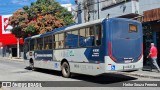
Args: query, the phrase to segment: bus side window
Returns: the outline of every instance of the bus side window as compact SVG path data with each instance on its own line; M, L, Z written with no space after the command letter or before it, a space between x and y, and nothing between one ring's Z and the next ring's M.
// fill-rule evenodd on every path
M65 47L68 48L74 48L78 47L78 30L74 30L76 31L72 31L66 32L65 43Z
M37 50L42 50L43 48L43 38L37 38Z
M52 36L48 36L44 38L44 47L45 45L44 49L49 50L47 49L52 49Z
M59 34L59 41L58 39L59 44L59 48L64 48L64 33L60 33L62 34Z
M28 52L29 50L29 43L27 42L25 42L24 47L24 52Z
M53 41L52 46L54 50L55 48L55 35L53 35L52 40L53 38Z
M58 34L57 34L55 35L54 36L54 49L58 49L59 44L58 41Z
M34 50L35 43L35 39L31 39L30 42L30 49L31 51Z
M101 35L102 37L101 32L101 25L96 25L95 28L95 34L96 44L97 46L101 45Z
M86 41L87 39L86 44L88 46L94 46L95 35L94 34L94 27L90 27L86 28Z
M72 41L72 48L77 48L78 46L78 30L74 30L76 31L72 31L72 38L73 36Z
M79 46L82 47L86 46L85 43L86 35L85 28L83 28L79 30L79 34L80 32L79 37Z

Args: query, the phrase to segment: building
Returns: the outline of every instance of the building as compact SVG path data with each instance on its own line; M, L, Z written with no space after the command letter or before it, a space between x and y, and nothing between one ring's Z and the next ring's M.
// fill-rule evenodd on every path
M72 8L71 10L72 6L72 4L61 4L61 6L65 8L69 11L71 12Z
M78 19L78 23L82 23L98 19L103 18L112 17L116 17L133 18L139 16L140 11L139 8L139 1L137 0L78 0L77 7L78 18L76 19Z
M0 16L0 57L16 57L17 55L17 39L11 32L12 28L9 24L8 26L8 20L10 16L13 16L11 15L4 15ZM23 39L20 39L20 44L23 44ZM20 46L20 49L22 53L23 51L22 46ZM22 56L20 53L21 57L22 57Z
M77 17L76 19L77 23L82 23L87 22L98 19L103 18L108 18L117 17L135 19L140 21L143 23L144 41L144 65L148 64L147 63L147 59L146 56L148 55L150 47L150 43L153 41L158 48L159 53L160 51L160 0L76 0L77 2L77 9L76 13ZM158 55L159 62L158 62L160 66L160 52Z

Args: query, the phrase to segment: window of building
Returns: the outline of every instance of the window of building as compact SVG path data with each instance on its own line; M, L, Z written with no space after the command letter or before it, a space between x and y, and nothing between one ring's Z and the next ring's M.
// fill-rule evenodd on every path
M102 5L102 9L104 9L117 4L127 1L125 0L100 0L100 1Z

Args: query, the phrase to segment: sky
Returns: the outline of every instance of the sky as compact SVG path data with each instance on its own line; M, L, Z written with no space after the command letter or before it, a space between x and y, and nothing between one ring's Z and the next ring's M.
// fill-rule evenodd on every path
M17 10L21 8L22 8L22 7L27 5L28 6L32 3L30 2L34 2L37 0L0 0L0 15L5 15L12 14ZM70 4L68 3L74 4L74 1L76 0L54 0L62 4Z

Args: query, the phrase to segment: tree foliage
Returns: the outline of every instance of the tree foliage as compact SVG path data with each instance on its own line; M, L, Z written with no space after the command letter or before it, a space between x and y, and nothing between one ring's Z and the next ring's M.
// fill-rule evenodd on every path
M17 29L16 27L19 27L18 29L18 31L20 27L21 28L22 35L21 36L21 37L25 35L24 34L26 35L31 34L29 35L41 34L46 32L51 31L55 28L61 27L65 25L70 25L68 24L74 23L72 19L73 18L72 14L59 4L60 3L55 2L55 0L37 0L37 1L33 3L32 2L30 7L26 6L23 7L23 9L20 9L15 12L9 19L9 24L14 28L16 28L12 30L13 32L12 33L16 35L17 33L13 31L13 30Z

